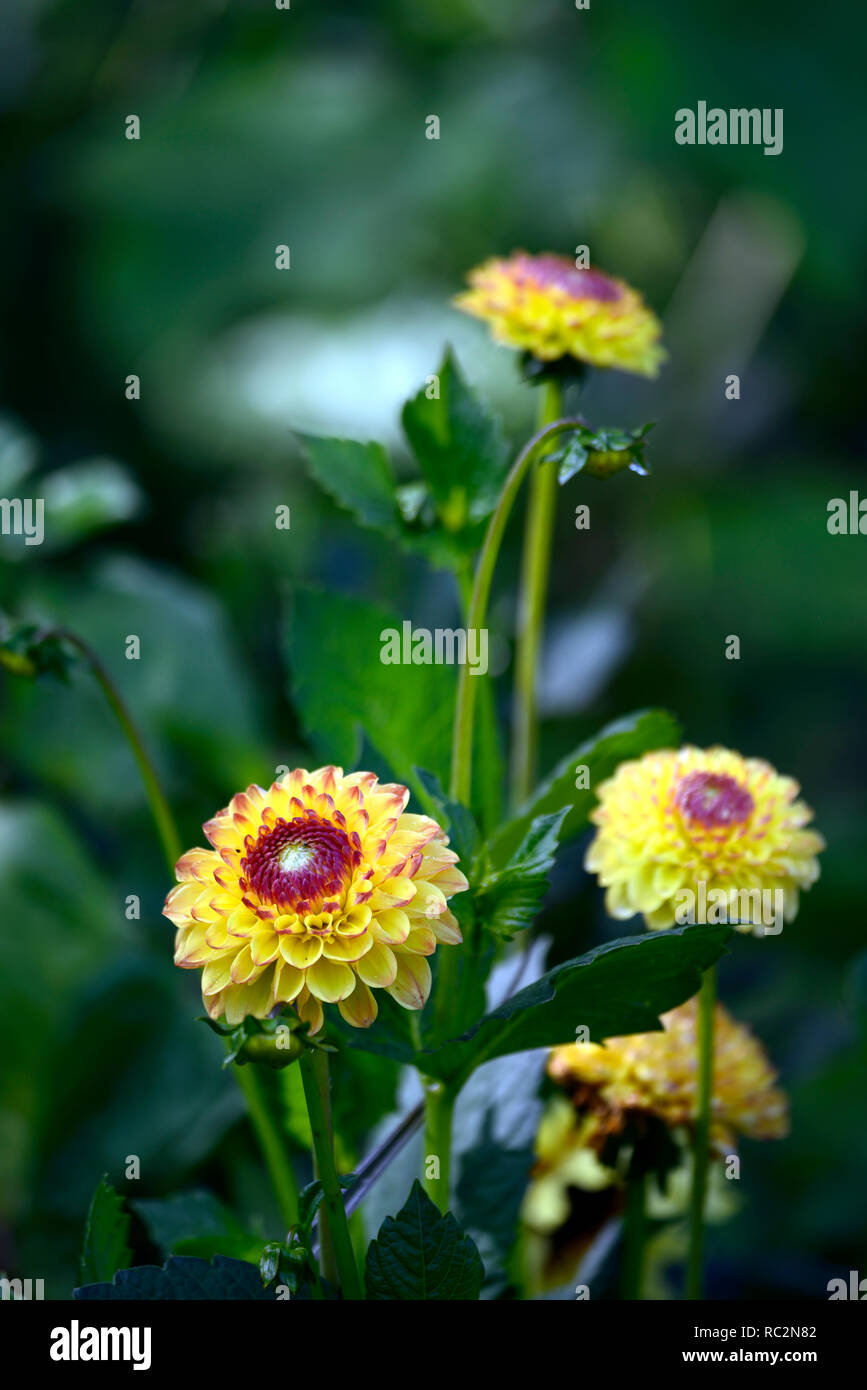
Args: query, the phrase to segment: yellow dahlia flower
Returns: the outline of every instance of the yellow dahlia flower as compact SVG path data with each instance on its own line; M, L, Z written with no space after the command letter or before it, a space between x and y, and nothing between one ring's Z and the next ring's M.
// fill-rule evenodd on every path
M549 1074L572 1093L573 1103L594 1115L595 1126L589 1133L606 1137L624 1123L629 1112L646 1112L658 1116L669 1128L692 1125L696 1112L698 1083L697 999L693 999L662 1016L663 1031L607 1039L604 1044L574 1043L553 1049L548 1064ZM739 1133L758 1140L782 1137L788 1132L787 1098L774 1084L777 1076L760 1044L746 1028L734 1021L721 1004L716 1004L714 1024L714 1067L710 1138L720 1154L730 1153Z
M749 931L755 924L767 929L772 921L793 921L798 909L799 890L809 888L820 875L816 854L825 846L821 835L807 827L813 812L798 798L799 785L762 760L746 758L718 746L707 751L688 746L676 751L658 751L624 763L598 789L598 804L590 817L598 828L585 857L585 869L596 874L606 893L606 911L619 920L642 912L648 927L658 929L693 920L728 921Z
M531 255L519 250L507 258L491 258L468 275L470 289L454 299L456 307L487 322L496 341L527 352L545 362L570 356L592 366L618 369L646 376L655 376L665 354L658 341L661 335L661 324L636 291L623 282L597 270L577 268L568 258L550 253Z
M442 828L429 817L404 813L410 792L398 784L379 785L376 775L364 771L345 776L340 768L329 766L311 772L301 769L287 773L266 790L252 784L203 827L212 849L192 848L175 865L179 884L167 896L164 912L177 928L175 963L184 968L202 968L203 999L209 1015L237 1025L247 1014L261 1019L283 1004L293 1004L314 1033L323 1026L323 1003L335 1003L351 1025L367 1028L378 1015L372 988L383 988L406 1009L422 1009L430 991L431 973L427 960L438 943L459 944L462 935L446 900L468 886Z

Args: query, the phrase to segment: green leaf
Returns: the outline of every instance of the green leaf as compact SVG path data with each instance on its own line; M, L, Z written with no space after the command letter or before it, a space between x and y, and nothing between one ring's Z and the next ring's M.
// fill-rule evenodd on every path
M486 1110L481 1132L475 1145L463 1153L456 1195L461 1222L481 1238L486 1236L493 1249L501 1283L519 1227L519 1214L534 1163L534 1153L531 1145L519 1148L507 1147L494 1134L494 1108ZM487 1271L489 1281L494 1272L488 1258Z
M548 887L548 874L553 865L562 826L567 813L566 807L555 812L534 818L524 838L507 865L490 873L482 882L476 894L476 913L483 925L496 936L508 941L518 932L530 926L539 909Z
M452 1214L442 1215L416 1180L405 1205L395 1218L387 1217L368 1249L365 1274L368 1298L372 1300L427 1301L478 1301L484 1275L482 1261L474 1242L464 1233Z
M362 747L362 730L395 775L418 790L413 768L417 763L431 769L442 781L448 773L455 688L455 668L443 665L382 664L382 632L393 627L400 631L400 620L387 609L359 599L308 589L296 590L288 637L292 695L308 737L321 758L355 767Z
M80 1266L80 1277L82 1284L112 1279L116 1272L128 1265L133 1255L127 1243L131 1219L125 1209L123 1200L104 1176L95 1190L86 1219Z
M659 1015L691 998L699 990L701 974L724 953L732 930L727 926L696 926L671 929L608 943L559 966L493 1010L465 1034L415 1059L420 1072L461 1085L476 1067L493 1058L529 1049L559 1045L575 1037L576 1027L585 1025L592 1040L660 1029Z
M218 1256L209 1263L202 1259L187 1257L173 1257L162 1266L139 1266L118 1272L112 1282L92 1283L76 1289L73 1294L75 1301L113 1300L182 1301L202 1300L213 1301L275 1301L275 1291L263 1288L258 1265Z
M262 1238L244 1229L231 1210L214 1195L206 1190L198 1189L160 1199L141 1199L130 1204L143 1221L153 1243L167 1255L182 1254L209 1257L218 1254L244 1259L258 1258L262 1245Z
M396 497L396 485L385 448L379 442L361 443L343 439L312 436L299 434L298 438L302 446L311 475L337 503L352 512L362 525L391 532L398 531L400 517Z
M429 399L425 387L403 408L403 425L446 530L459 531L466 525L486 518L495 506L507 464L507 448L496 419L479 400L464 379L449 349L439 370L439 398Z
M512 821L503 826L491 843L489 849L492 863L506 865L525 837L534 818L567 807L568 811L560 836L561 844L579 834L586 826L595 803L598 786L613 773L620 762L637 757L650 750L678 746L681 730L673 716L662 710L644 710L606 725L600 733L582 744L558 764ZM580 767L587 767L588 787L576 787L576 770Z
M450 799L445 792L438 778L422 768L417 767L413 770L437 810L441 815L440 823L448 830L451 848L458 854L464 872L468 873L479 845L479 831L471 811L466 807Z

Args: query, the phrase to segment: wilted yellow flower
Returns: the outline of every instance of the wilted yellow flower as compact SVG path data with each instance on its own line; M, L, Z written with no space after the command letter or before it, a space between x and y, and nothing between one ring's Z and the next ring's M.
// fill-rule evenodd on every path
M691 1126L696 1116L698 1084L697 999L693 999L662 1016L663 1030L607 1039L604 1044L574 1043L553 1049L548 1064L549 1074L572 1092L574 1103L594 1114L596 1134L606 1136L620 1127L631 1112L656 1114L668 1127ZM711 1141L722 1155L734 1148L737 1133L759 1140L783 1137L788 1131L787 1098L774 1084L777 1077L760 1043L718 1003L714 1019L714 1064L711 1115Z
M591 817L598 829L585 857L585 866L606 889L605 910L619 920L642 912L649 928L666 928L678 921L727 921L745 926L775 924L775 931L796 916L800 889L808 889L820 874L816 855L825 845L819 833L805 828L813 812L797 798L800 786L765 762L718 747L706 750L686 746L678 751L658 751L620 765L612 778L598 787L598 804Z
M168 895L163 913L177 926L175 963L184 968L203 968L202 991L208 1015L237 1025L247 1014L262 1019L280 1005L293 1003L313 1033L323 1026L323 1003L336 1003L348 1023L367 1028L378 1015L372 988L383 988L406 1009L422 1009L430 990L431 974L427 959L439 943L456 944L463 938L446 900L468 886L442 828L429 817L403 813L410 794L404 786L378 783L376 775L363 771L344 777L341 768L327 766L310 773L302 768L285 774L266 791L252 784L203 828L213 848L188 850L175 867L179 883Z
M544 362L570 356L592 366L618 369L645 376L655 376L665 353L659 344L661 325L639 294L622 281L593 269L579 269L566 257L550 253L532 255L519 250L507 258L491 258L468 275L470 289L454 299L456 307L487 322L496 341L526 351Z

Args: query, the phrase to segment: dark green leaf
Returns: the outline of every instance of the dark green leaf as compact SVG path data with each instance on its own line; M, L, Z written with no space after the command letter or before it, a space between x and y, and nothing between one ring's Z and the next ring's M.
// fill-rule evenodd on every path
M405 1205L396 1218L386 1217L377 1237L368 1248L366 1264L367 1297L372 1300L429 1301L474 1301L478 1299L484 1275L484 1269L477 1248L450 1213L442 1215L416 1180Z
M659 1015L691 998L698 991L702 972L724 953L732 930L725 925L676 928L608 943L554 969L486 1015L473 1030L416 1059L422 1073L462 1084L473 1069L485 1061L511 1053L562 1044L575 1037L576 1027L585 1026L594 1040L660 1029Z
M127 1266L132 1257L127 1243L131 1218L125 1209L123 1200L104 1176L95 1190L86 1219L79 1274L82 1283L92 1283L103 1280L110 1280L118 1270Z
M507 450L498 423L467 385L450 350L439 370L439 398L430 400L425 387L404 407L402 423L446 529L457 532L467 523L485 519L494 508L504 476L507 462Z
M455 685L454 668L444 665L383 664L381 657L385 629L401 629L400 620L388 610L369 602L334 594L300 588L296 593L288 640L293 696L305 729L320 756L348 767L356 764L361 749L362 730L395 775L417 787L412 771L416 763L432 769L442 780L448 773Z
M105 1300L148 1301L200 1300L215 1301L274 1301L275 1291L263 1288L258 1265L216 1256L210 1264L201 1259L186 1257L173 1257L162 1268L155 1266L140 1266L120 1271L111 1283L92 1283L76 1289L72 1297L79 1301Z
M680 735L679 726L673 716L663 710L646 710L627 716L608 725L562 760L513 820L502 827L489 846L493 864L505 865L516 851L535 817L569 807L560 837L562 843L580 833L586 826L595 803L598 786L613 773L621 761L639 757L649 750L677 746ZM587 787L576 787L576 770L580 767L587 767Z
M489 873L476 892L476 914L482 924L496 936L508 940L531 924L537 914L548 887L548 875L553 865L562 825L567 812L565 807L555 812L534 818L525 836L506 866Z
M262 1238L244 1229L231 1210L214 1195L206 1190L199 1189L159 1199L141 1199L132 1203L133 1208L142 1219L153 1242L164 1254L194 1254L206 1257L218 1254L247 1259L255 1258L262 1247Z
M478 848L479 834L475 820L468 808L450 799L445 792L438 778L424 769L416 767L414 772L436 808L445 817L440 821L449 832L450 846L459 857L464 872L468 873Z
M532 1148L507 1148L495 1135L493 1129L493 1109L486 1112L481 1133L476 1144L463 1154L456 1195L461 1222L478 1235L487 1237L496 1253L500 1279L515 1241L521 1205L527 1188L534 1160ZM494 1272L488 1264L487 1272L489 1280Z
M387 454L383 446L377 443L359 443L344 439L299 435L311 475L334 500L354 514L362 525L396 533L400 520L395 493L395 484Z

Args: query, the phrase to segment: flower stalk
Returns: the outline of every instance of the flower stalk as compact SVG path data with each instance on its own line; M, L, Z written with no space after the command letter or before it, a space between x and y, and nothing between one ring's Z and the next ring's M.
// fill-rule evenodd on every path
M466 626L478 629L483 628L487 618L487 609L493 575L506 525L524 478L544 446L558 434L582 423L570 417L550 422L536 433L520 451L506 479L495 509L490 519L477 564ZM450 793L452 799L469 806L472 781L472 759L476 684L467 665L462 665L459 670L452 750ZM548 467L557 482L553 464Z
M156 771L140 734L117 687L95 651L85 640L64 629L57 629L45 636L56 636L71 646L82 656L101 689L126 738L137 764L159 838L171 873L181 855L181 842L170 807L161 787Z
M319 1214L323 1275L341 1289L345 1300L364 1300L364 1292L358 1271L336 1165L331 1118L328 1061L327 1054L320 1049L311 1049L302 1056L299 1063L312 1134L316 1173L322 1185L322 1201Z
M425 1112L424 1171L425 1187L428 1195L444 1215L449 1208L451 1165L451 1130L456 1097L453 1090L440 1081L427 1080L425 1084Z
M537 748L537 681L549 577L558 480L555 468L537 468L531 480L528 518L524 538L515 666L511 760L511 799L514 810L530 796L535 780ZM542 387L537 423L537 429L543 429L557 420L562 410L562 392L558 381L548 379Z

